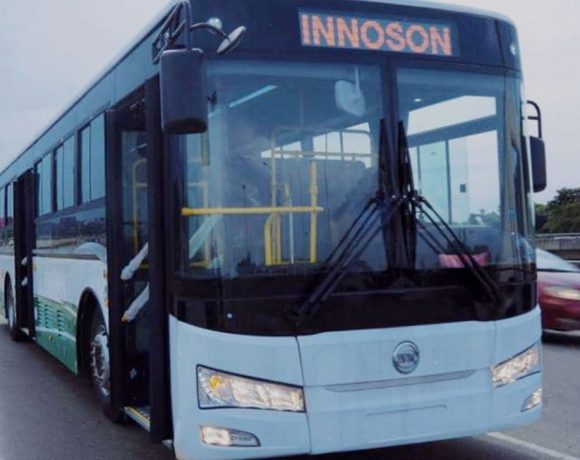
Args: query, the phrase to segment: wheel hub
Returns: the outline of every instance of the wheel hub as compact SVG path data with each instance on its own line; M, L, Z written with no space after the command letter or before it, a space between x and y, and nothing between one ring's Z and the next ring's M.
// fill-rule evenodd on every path
M110 397L110 364L107 333L104 325L100 325L96 331L90 346L91 372L93 381L94 381L98 389L104 397Z

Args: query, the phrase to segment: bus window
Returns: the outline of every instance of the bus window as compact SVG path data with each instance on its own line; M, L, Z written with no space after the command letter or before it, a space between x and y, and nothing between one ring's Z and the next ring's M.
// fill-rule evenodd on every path
M38 209L38 216L42 216L53 212L53 197L52 154L48 154L36 165L36 170L38 181L37 197Z
M12 224L14 215L14 204L13 185L11 182L6 188L6 223L5 221L6 226L10 226Z
M105 141L104 116L102 115L93 120L90 125L83 129L80 134L81 166L81 202L85 203L105 196Z
M91 201L90 170L90 125L81 131L80 136L80 151L81 173L81 203L85 203Z
M415 186L421 194L427 197L435 208L447 222L456 225L485 225L499 227L500 197L500 173L498 153L501 120L498 116L499 95L502 88L500 79L472 75L465 77L460 74L429 72L424 77L415 71L402 70L400 74L401 88L401 99L410 103L403 108L410 144L410 153L414 174ZM437 96L428 95L426 87L430 90L429 81L439 85Z
M102 115L91 122L91 157L90 161L91 177L91 199L93 200L105 196L105 139L104 116Z
M72 136L62 145L56 151L56 181L57 203L57 210L69 208L75 204L75 162L74 139Z
M0 191L0 228L4 228L6 226L6 222L5 209L6 211L5 202L5 188L1 188Z

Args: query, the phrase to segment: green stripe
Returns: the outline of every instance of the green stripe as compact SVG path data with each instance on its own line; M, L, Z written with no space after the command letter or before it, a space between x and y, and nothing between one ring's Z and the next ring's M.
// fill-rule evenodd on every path
M66 302L58 302L39 296L35 296L35 313L36 339L37 343L58 359L75 373L78 373L77 348L76 343L77 319L77 306Z

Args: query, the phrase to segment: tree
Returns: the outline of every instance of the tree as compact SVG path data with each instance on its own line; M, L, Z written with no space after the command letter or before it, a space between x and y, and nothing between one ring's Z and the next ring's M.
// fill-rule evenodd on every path
M536 232L541 234L542 233L547 233L546 227L548 222L547 204L541 204L535 203L536 226Z
M536 205L537 219L537 231L541 233L580 233L580 188L563 188L557 192L556 197L545 206L541 205Z

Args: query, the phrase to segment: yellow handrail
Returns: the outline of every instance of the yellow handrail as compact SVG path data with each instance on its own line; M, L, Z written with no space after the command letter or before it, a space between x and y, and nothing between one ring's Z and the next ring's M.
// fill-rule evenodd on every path
M246 215L285 214L312 213L314 214L324 212L324 208L317 206L299 206L295 207L264 207L242 208L183 208L181 214L185 217L220 215L225 216L230 215Z
M267 220L264 229L264 235L265 257L265 263L267 267L273 265L273 258L272 251L273 253L272 236L272 228L273 221L275 216L272 214Z

